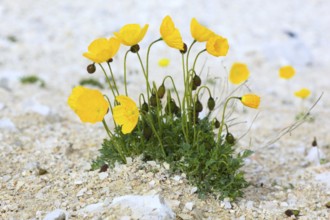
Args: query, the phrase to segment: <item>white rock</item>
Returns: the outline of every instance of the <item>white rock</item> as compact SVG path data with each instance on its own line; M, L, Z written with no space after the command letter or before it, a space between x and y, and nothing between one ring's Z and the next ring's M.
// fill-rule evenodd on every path
M123 210L122 216L127 216L127 209L131 210L133 216L141 220L170 220L175 219L175 214L169 207L161 196L157 195L148 196L132 195L123 196L114 198L110 208L119 207Z
M157 166L157 163L154 161L147 161L147 165L148 164L153 167Z
M35 100L31 99L26 101L23 104L23 106L27 112L34 112L45 116L49 115L50 111L50 107L41 104Z
M84 181L82 180L75 180L74 183L76 185L80 185L84 183Z
M16 129L16 127L14 123L8 118L2 118L4 119L0 119L0 129L6 129L11 131L15 131Z
M178 182L181 180L181 176L176 175L173 177L173 181L174 179L177 183Z
M231 202L230 204L230 199L228 198L226 198L221 202L224 208L227 209L231 209L232 207Z
M286 202L281 202L280 205L282 207L287 207L288 205L288 203Z
M190 191L190 194L195 194L193 193L197 192L198 188L197 187L193 187Z
M247 209L253 209L254 207L254 202L252 201L247 201L246 206Z
M156 180L153 180L149 182L149 187L153 188L154 187L156 182L154 181Z
M95 212L99 213L103 211L104 207L104 203L100 202L101 203L97 203L88 205L82 209L81 209L77 212L82 213L95 213Z
M99 176L100 180L103 180L107 178L109 174L106 172L103 172L99 173Z
M166 162L164 162L163 165L166 170L169 170L170 168L170 164L169 164Z
M83 195L87 190L87 188L82 188L77 194L76 196L79 197Z
M133 164L132 163L133 161L131 157L126 157L126 159L127 165Z
M60 209L57 209L49 213L45 216L44 220L67 220L69 218L69 214L65 211Z
M194 202L187 202L184 207L186 209L190 211L192 211L194 207L195 203L194 205Z

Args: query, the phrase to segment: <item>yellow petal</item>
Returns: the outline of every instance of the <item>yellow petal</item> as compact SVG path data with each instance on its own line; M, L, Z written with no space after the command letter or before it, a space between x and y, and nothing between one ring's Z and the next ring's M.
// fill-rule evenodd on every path
M166 16L163 20L161 25L160 28L161 37L163 38L168 36L172 34L175 29L175 26L170 16Z
M234 63L231 68L229 76L229 81L234 84L239 84L247 80L250 74L246 64L240 63Z
M304 99L310 96L311 92L310 90L306 88L302 88L301 90L295 92L294 95L300 98Z
M295 74L295 69L291 66L284 66L280 68L279 71L279 77L283 78L284 79L288 79L292 78Z
M212 55L217 57L222 56L226 56L227 52L228 52L229 46L227 39L217 35L212 37L207 41L206 45L206 49L208 53Z
M203 42L208 41L211 37L215 35L212 31L205 27L200 24L199 23L194 17L191 21L190 30L191 30L191 34L194 39L199 42Z
M137 44L142 40L145 35L148 28L148 25L145 25L141 30L141 26L138 24L127 24L121 28L119 32L114 33L114 34L121 42L123 44L127 46L132 46Z
M183 50L184 48L184 44L181 35L179 31L175 26L170 16L166 16L163 20L161 26L160 25L160 30L161 36L165 43L169 46L176 49Z
M167 67L169 65L170 61L169 59L165 58L161 58L160 60L159 58L158 65L161 67Z
M245 95L241 97L241 101L243 104L244 105L251 108L258 108L260 103L260 97L254 94L245 94Z

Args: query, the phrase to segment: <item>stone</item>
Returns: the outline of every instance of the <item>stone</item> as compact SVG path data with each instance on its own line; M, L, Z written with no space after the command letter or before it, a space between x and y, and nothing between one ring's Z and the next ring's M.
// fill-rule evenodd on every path
M109 174L106 172L102 172L97 175L99 175L99 179L102 180L106 179L107 178Z
M100 203L91 204L86 206L78 211L80 213L99 213L103 211L104 207L104 203L100 202Z
M134 218L144 220L175 220L175 214L169 207L165 202L164 198L159 195L144 196L140 195L128 195L114 198L109 208L117 209L116 208L120 207L122 211L122 216L127 216L127 209L129 209L134 217ZM121 216L119 214L118 218Z
M192 211L194 207L195 203L193 202L187 202L184 207L186 209L190 211Z
M3 118L1 119L0 120L0 129L5 129L11 131L15 131L17 130L15 124L8 118Z
M49 213L45 216L44 220L68 220L69 218L69 214L65 211L61 209L57 209Z

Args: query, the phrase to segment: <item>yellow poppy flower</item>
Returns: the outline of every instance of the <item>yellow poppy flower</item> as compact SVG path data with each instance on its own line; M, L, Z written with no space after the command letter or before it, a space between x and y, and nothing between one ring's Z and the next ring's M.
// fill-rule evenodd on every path
M119 32L115 32L114 34L121 42L123 44L127 46L132 46L138 44L144 37L148 29L148 24L146 24L142 29L141 26L138 24L127 24L121 28Z
M214 32L213 32L207 28L203 26L194 18L191 21L190 28L192 37L197 41L200 42L205 42L209 40L210 38L211 37L215 35Z
M93 41L88 47L88 52L83 53L83 57L84 56L89 59L96 63L100 63L105 62L114 57L115 55L119 49L120 45L120 41L113 37L109 39L109 40L105 38L99 38Z
M161 25L160 28L160 32L161 36L164 41L168 46L176 49L183 50L184 48L184 44L181 35L179 31L175 26L170 16L166 16L163 20Z
M226 56L227 52L228 52L229 46L227 39L217 35L215 35L208 40L206 44L206 49L208 53L212 55L217 57L222 56Z
M102 121L107 112L109 107L109 103L105 99L100 91L80 86L78 86L73 89L71 94L68 99L68 103L71 108L79 117L82 122L87 122L94 123Z
M297 97L304 99L308 97L309 95L310 97L311 92L310 90L306 88L302 88L301 90L295 92L294 95Z
M281 78L288 79L292 78L295 74L295 69L291 66L284 66L280 68L279 71L279 75Z
M250 73L249 72L247 65L242 63L234 63L231 68L229 76L229 81L234 84L239 84L247 80L249 76Z
M136 126L138 122L139 115L139 111L134 101L128 97L120 95L116 97L116 100L121 104L116 106L113 109L113 116L114 120L117 124L122 126L122 130L123 134L131 133L132 131Z
M158 64L160 67L167 67L169 65L170 61L170 60L166 58L161 58L163 59L159 59Z
M243 105L244 105L251 108L256 108L256 110L259 106L260 102L260 97L254 94L247 94L243 95L240 99Z

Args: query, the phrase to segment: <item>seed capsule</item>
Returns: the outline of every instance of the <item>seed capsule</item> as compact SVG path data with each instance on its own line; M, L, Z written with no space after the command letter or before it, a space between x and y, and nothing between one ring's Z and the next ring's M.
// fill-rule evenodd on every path
M197 87L201 85L201 79L198 75L194 75L193 80L193 84Z
M155 94L152 94L150 98L150 105L154 107L158 106L157 105L157 99Z
M172 100L168 102L167 103L165 107L165 112L166 114L170 114L171 112L171 114L175 113L175 111L177 107L175 102L173 101L175 100Z
M234 136L230 133L227 133L226 137L224 138L226 138L226 142L230 144L234 144L236 140L235 140Z
M220 123L216 118L214 122L214 127L217 128L219 128L220 127Z
M89 74L93 74L96 70L95 64L94 63L87 66L87 71Z
M195 102L195 111L199 113L200 112L203 110L203 106L201 102L198 100Z
M162 99L164 96L166 88L165 87L163 83L158 89L157 93L158 97L158 98Z
M144 102L141 107L141 110L145 112L148 112L149 108L147 103L145 102Z
M140 46L137 44L132 46L131 46L130 50L132 53L136 53L140 50Z
M210 111L214 110L215 106L215 101L212 96L208 99L208 100L207 104Z

